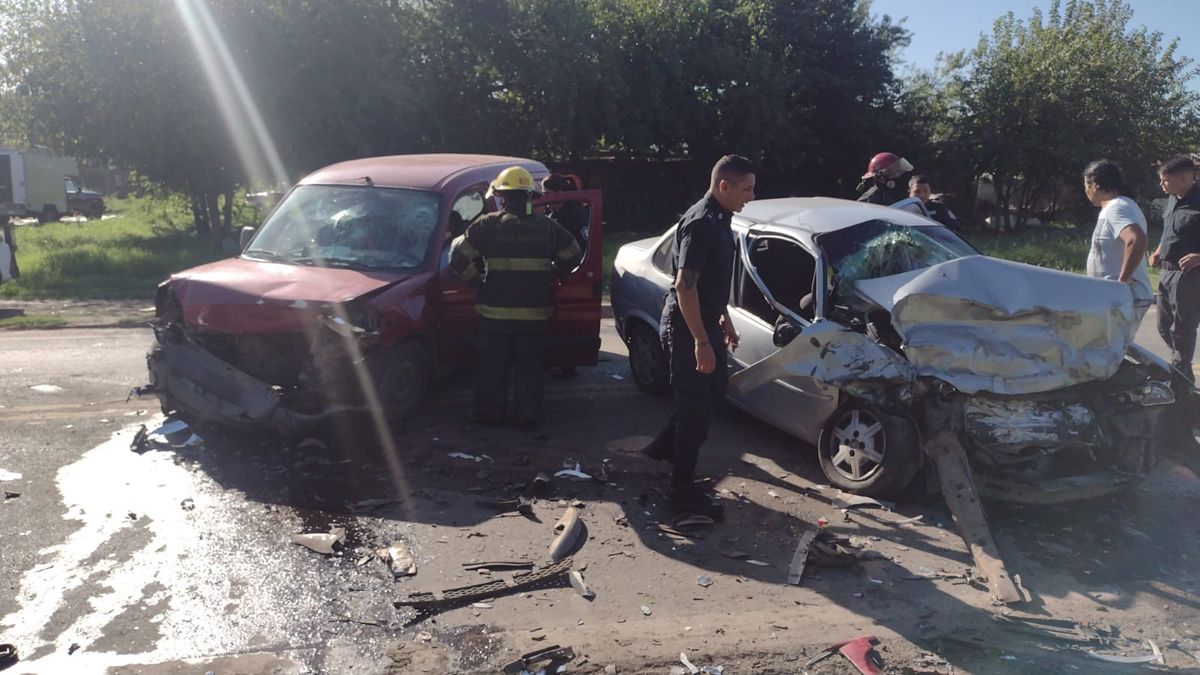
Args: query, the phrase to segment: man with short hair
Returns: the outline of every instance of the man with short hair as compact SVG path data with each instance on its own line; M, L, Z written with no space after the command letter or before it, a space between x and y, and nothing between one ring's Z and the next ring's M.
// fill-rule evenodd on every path
M1157 299L1159 334L1170 349L1172 365L1190 380L1194 380L1192 365L1200 316L1200 188L1196 183L1196 165L1189 156L1178 156L1162 164L1158 171L1162 190L1171 197L1163 216L1163 238L1150 258L1150 264L1161 268Z
M957 231L961 229L961 225L954 213L943 203L939 200L933 199L930 181L928 175L918 174L911 177L909 181L909 197L920 198L931 218L952 230Z
M1089 276L1123 282L1129 286L1133 295L1134 313L1129 335L1133 337L1147 309L1154 302L1145 257L1147 246L1147 221L1136 201L1123 194L1126 190L1121 170L1117 164L1108 160L1097 160L1088 165L1083 173L1085 195L1091 204L1100 208L1091 241L1086 267Z
M744 156L726 155L713 166L708 192L683 215L674 234L673 259L674 283L667 293L661 324L661 337L669 359L675 411L653 442L642 451L653 459L672 462L670 501L674 510L720 519L724 511L693 483L700 448L706 439L714 409L723 401L727 383L727 348L736 349L739 338L727 311L735 249L730 217L754 199L755 168Z
M507 406L510 370L516 421L522 429L532 429L540 423L544 393L543 358L548 327L554 312L553 281L566 277L582 260L582 250L573 236L553 219L533 213L532 202L538 191L530 172L516 165L502 171L488 189L502 200L502 210L479 217L452 243L450 270L462 281L478 288L476 310L479 315L479 365L471 420L482 424L497 425L504 421Z

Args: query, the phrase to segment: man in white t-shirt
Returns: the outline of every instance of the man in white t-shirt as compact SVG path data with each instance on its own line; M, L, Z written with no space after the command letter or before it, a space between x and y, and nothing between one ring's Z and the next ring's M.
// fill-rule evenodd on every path
M1134 200L1122 194L1124 187L1121 171L1118 165L1108 160L1099 160L1088 165L1083 174L1085 193L1092 204L1101 208L1093 235L1087 262L1088 276L1120 281L1129 285L1133 294L1135 312L1130 335L1135 333L1147 309L1155 301L1147 269L1146 254L1148 238L1146 218Z

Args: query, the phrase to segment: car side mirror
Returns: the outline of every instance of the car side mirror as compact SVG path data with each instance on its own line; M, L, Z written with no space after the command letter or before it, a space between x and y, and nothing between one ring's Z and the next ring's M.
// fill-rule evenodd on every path
M243 226L240 231L239 241L241 250L245 250L256 232L256 228L252 226Z

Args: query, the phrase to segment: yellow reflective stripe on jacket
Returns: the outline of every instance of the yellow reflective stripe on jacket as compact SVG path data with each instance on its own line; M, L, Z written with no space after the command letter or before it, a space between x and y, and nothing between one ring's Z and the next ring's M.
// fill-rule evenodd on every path
M544 258L485 258L488 271L538 272L552 271L552 261Z
M553 314L553 307L499 307L487 305L477 304L476 309L479 314L485 318L499 320L522 320L526 321L539 320L545 320L551 318Z

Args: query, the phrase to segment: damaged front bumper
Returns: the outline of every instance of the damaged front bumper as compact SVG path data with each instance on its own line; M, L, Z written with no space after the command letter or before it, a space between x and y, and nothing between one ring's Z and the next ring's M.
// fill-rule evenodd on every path
M141 391L157 395L161 399L165 410L177 410L193 417L195 422L215 422L233 428L251 431L271 430L285 437L294 437L311 429L326 415L302 413L282 406L282 393L274 387L236 368L198 345L186 340L175 342L163 339L161 334L147 356L150 385Z
M1098 498L1131 488L1142 481L1144 474L1136 474L1110 469L1091 474L1050 479L1032 482L1012 480L991 476L982 472L976 472L975 481L979 492L985 497L1010 503L1035 506L1061 504Z

